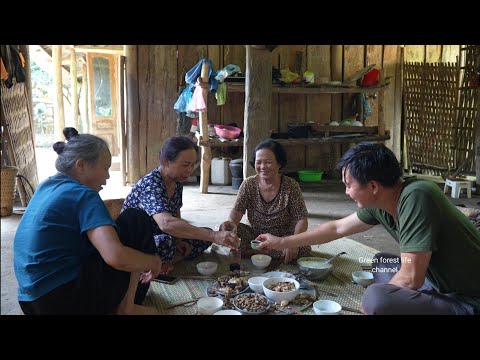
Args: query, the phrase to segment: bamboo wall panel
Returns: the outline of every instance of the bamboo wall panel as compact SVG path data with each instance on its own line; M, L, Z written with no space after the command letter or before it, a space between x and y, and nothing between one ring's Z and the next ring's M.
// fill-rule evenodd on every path
M382 60L383 46L381 45L366 45L366 60L365 67L372 64L376 64L375 68L379 70L383 68ZM371 108L372 113L373 114L365 119L365 126L378 126L378 99L368 98L367 100Z
M463 168L464 173L475 175L476 170L475 155L475 139L476 119L479 105L478 100L479 88L474 88L469 85L470 75L476 72L477 67L480 67L480 64L476 64L476 60L480 53L480 46L471 45L465 47L465 66L459 94L459 103L458 114L454 126L454 141L453 145L454 151L454 160L457 167L462 165L465 159L469 159Z
M38 179L35 152L34 142L31 124L33 121L29 103L30 100L27 94L27 89L25 83L15 83L15 85L8 89L5 85L3 81L1 81L0 89L2 121L10 138L13 149L14 163L18 170L18 174L24 176L35 189L38 185ZM25 186L26 196L26 203L33 197L33 193L29 186Z
M405 106L406 117L407 141L409 164L412 170L433 175L445 175L455 167L452 145L454 144L454 131L456 111L458 70L455 64L432 64L410 63L406 62L404 66L404 85L406 108Z

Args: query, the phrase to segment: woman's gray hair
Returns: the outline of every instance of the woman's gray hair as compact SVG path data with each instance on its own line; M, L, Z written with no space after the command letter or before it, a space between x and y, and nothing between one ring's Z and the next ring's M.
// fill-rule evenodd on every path
M108 144L105 140L97 136L89 134L79 134L74 128L65 128L63 132L67 140L66 142L57 142L53 145L53 149L57 152L58 156L55 163L55 166L58 171L65 174L69 174L75 165L76 161L81 159L92 165L96 163L103 152L109 151Z

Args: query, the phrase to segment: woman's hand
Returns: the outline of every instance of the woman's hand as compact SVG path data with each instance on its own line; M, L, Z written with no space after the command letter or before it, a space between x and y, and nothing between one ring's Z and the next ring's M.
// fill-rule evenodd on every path
M190 244L180 239L176 239L176 250L177 254L184 258L190 255L192 251Z
M262 242L258 245L257 250L262 251L273 250L271 249L278 250L283 250L284 248L281 243L282 238L266 233L268 234L262 234L257 237L256 240L260 240Z
M283 250L284 262L286 264L287 264L296 259L297 259L299 252L300 248L288 248Z
M217 244L222 245L235 250L239 248L240 244L240 240L237 235L237 234L231 231L214 231L213 234L213 242Z

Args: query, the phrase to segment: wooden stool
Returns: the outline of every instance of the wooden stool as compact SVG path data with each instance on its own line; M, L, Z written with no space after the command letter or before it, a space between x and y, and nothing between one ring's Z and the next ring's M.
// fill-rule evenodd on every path
M445 195L448 191L448 187L451 187L451 197L454 198L459 198L461 189L466 189L467 191L467 197L471 199L471 182L460 179L448 179L448 177L445 181L444 190Z

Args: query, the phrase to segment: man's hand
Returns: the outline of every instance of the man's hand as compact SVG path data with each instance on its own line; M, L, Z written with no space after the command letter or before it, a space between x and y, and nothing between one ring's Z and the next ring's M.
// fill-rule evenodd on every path
M284 248L280 243L282 238L266 233L268 234L262 234L257 237L257 240L259 240L262 242L258 245L257 250L262 251L273 250L271 249L278 250L283 250Z

